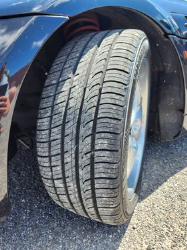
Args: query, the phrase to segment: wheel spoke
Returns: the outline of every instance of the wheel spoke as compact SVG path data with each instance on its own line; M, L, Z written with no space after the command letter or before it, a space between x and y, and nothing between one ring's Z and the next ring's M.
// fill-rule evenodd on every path
M138 146L136 140L132 137L134 136L129 136L129 143L128 154L129 158L128 156L127 171L127 176L129 176L133 167L136 156L137 150L138 150Z
M138 83L136 88L137 98L137 111L140 106L141 108L142 102L141 90L139 85Z
M132 127L135 122L136 121L138 112L142 105L142 99L140 89L141 88L137 85L135 92L135 94L133 104L131 118L131 125Z
M136 116L138 105L137 101L136 94L135 95L132 109L131 120L131 125L130 123L131 127L132 127L135 121L136 117Z

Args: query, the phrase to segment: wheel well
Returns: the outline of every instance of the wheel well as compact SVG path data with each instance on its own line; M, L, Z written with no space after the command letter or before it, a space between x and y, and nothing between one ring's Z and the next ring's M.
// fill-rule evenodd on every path
M133 10L116 7L108 7L106 8L100 8L84 13L88 15L92 14L97 15L100 27L100 30L115 29L140 29L146 33L150 41L152 56L152 82L150 118L150 129L160 133L162 138L169 140L174 138L179 134L182 127L184 107L184 82L180 62L177 53L168 37L160 27L152 20L148 17L140 13ZM55 32L42 48L34 60L26 76L19 94L13 118L13 125L14 131L20 131L28 136L32 137L35 133L35 130L40 97L47 74L55 57L67 41L64 32L65 26L63 25ZM81 15L69 19L66 25L76 19L81 17Z

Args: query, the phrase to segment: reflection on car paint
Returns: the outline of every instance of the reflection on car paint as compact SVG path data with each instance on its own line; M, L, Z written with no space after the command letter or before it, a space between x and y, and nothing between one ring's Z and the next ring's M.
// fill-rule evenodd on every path
M5 62L0 70L0 120L1 122L2 117L4 117L8 114L10 107L9 90L10 89L9 84L9 77L7 67L7 63ZM3 130L3 128L0 122L0 133L1 134Z
M12 76L10 78L9 73L9 72L7 68L7 63L5 62L2 67L0 71L0 135L3 131L3 128L1 124L1 120L2 118L7 116L10 109L11 104L15 96L17 89L23 78L23 77L29 66L30 65L27 65L22 68Z
M1 82L2 86L4 82L8 83L6 91L2 90L0 105L7 109L5 112L4 108L0 116L1 129L0 138L0 217L4 217L8 213L9 207L7 192L7 162L10 127L11 125L13 111L15 107L16 99L23 80L29 68L32 61L41 47L50 36L67 18L62 17L41 16L37 17L28 17L5 19L0 20L0 34L3 34L5 43L0 43L0 60ZM7 42L10 38L11 43ZM7 101L3 98L6 97Z

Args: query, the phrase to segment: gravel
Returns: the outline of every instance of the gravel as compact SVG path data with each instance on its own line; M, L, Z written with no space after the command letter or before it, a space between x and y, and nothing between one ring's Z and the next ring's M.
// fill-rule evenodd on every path
M123 249L131 250L136 249L157 250L174 249L187 250L187 142L187 137L185 137L173 142L162 142L152 136L148 141L145 161L141 195L140 200L131 221L122 226L116 227L106 225L89 220L62 209L50 199L44 188L39 175L35 152L27 150L20 146L17 154L9 165L9 178L10 192L9 194L12 206L12 210L10 216L5 222L0 224L0 250L28 249L51 250L65 249L84 250L108 250Z

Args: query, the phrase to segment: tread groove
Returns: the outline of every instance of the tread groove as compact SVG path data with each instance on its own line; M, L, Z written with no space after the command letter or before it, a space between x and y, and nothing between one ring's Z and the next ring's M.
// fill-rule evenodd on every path
M62 134L61 141L62 155L62 166L64 166L65 165L64 152L65 154L64 150L65 136L66 122L68 107L71 94L71 90L73 86L73 83L75 75L76 70L80 60L87 46L95 35L95 34L96 33L92 34L84 46L81 50L81 51L77 59L73 69L73 74L71 80L68 96L67 98L65 110L62 125ZM78 180L79 178L78 169L75 169L76 177L76 184L78 192L78 195L80 199L80 203L83 210L86 215L88 216L87 212L84 205L80 192L79 187ZM68 195L70 200L70 197L68 193ZM72 201L71 202L73 205ZM68 192L68 188L67 191Z
M75 43L70 50L66 58L66 61L65 61L63 66L60 72L59 78L58 79L58 83L56 85L55 90L55 94L58 88L60 78L66 63L72 51L76 45L76 43ZM55 184L53 177L53 172L52 167L51 156L49 157L50 167L50 168L52 176L53 185L58 198L58 200L62 205L63 206L64 206L63 202L62 202L57 193L56 187ZM48 150L50 152L50 156L51 154L51 142L49 139ZM52 104L53 103L52 111L53 110L54 110L55 95L54 93ZM52 122L52 116L50 119L50 125ZM50 128L49 136L51 137L51 130ZM71 201L70 203L70 204L73 209L72 203L71 205ZM64 172L63 175L63 176L65 180Z
M86 209L83 202L83 198L81 192L80 182L79 175L79 167L80 169L79 162L79 145L80 129L82 113L84 102L86 91L87 84L93 61L94 61L97 51L96 47L95 49L91 59L90 63L87 70L85 81L86 84L83 91L83 94L79 111L77 123L76 129L75 146L76 146L75 151L75 166L76 176L77 186L79 198L86 214L89 218L90 217L86 210ZM96 46L98 46L101 44L102 40L103 39L101 39L98 45ZM105 35L106 36L108 33L105 34Z
M101 86L99 90L98 99L96 108L94 116L92 131L91 144L91 154L90 158L91 176L91 181L92 197L95 210L97 215L101 222L102 220L102 219L99 213L99 211L96 197L95 184L95 171L94 167L95 161L95 143L96 139L97 121L99 111L99 107L101 98L102 88L106 71L107 71L107 67L109 62L110 56L112 52L113 47L114 47L118 37L119 37L119 32L114 39L112 44L110 48L107 56L107 60L105 64L105 67L100 80L100 86Z

